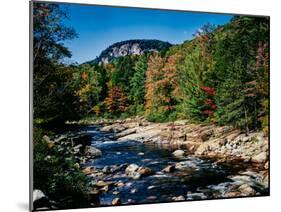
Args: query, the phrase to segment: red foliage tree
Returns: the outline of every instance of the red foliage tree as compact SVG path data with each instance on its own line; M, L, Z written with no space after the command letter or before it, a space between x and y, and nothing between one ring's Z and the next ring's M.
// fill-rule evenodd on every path
M105 100L104 102L108 111L109 112L113 114L117 114L128 111L127 110L128 106L127 98L123 91L119 87L115 86L109 90L108 96Z

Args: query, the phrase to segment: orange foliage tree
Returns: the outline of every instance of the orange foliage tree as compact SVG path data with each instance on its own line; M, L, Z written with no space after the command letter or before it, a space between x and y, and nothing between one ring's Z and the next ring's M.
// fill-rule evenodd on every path
M109 112L113 114L119 114L123 112L126 112L128 107L128 103L127 98L122 89L117 86L113 86L109 91L108 96L105 100L104 102L108 111Z
M162 58L159 54L155 54L150 57L148 64L148 69L146 73L146 92L145 97L146 103L145 107L148 114L154 111L162 112L169 111L173 110L176 104L179 93L178 78L178 73L176 65L181 56L176 54L171 56Z

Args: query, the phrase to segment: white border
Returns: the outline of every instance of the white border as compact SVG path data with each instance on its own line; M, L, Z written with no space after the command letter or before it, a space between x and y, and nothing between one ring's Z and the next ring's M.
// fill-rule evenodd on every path
M28 184L29 180L28 165L29 158L28 155L29 150L28 146L29 128L28 124L29 120L29 75L28 71L29 61L29 11L28 7L29 3L27 0L0 1L0 56L1 60L0 77L1 106L0 111L1 130L0 139L0 161L1 165L0 184L0 190L1 198L0 211L11 211L15 212L28 210ZM84 3L116 5L169 9L234 13L260 15L271 15L271 196L260 198L249 198L225 200L215 200L195 202L171 203L133 206L71 210L68 211L103 211L128 212L133 210L137 212L149 210L174 211L192 211L196 212L205 211L211 212L226 211L230 212L245 211L277 211L280 206L280 193L281 189L280 184L281 177L280 172L280 162L281 141L278 134L281 117L280 116L280 76L281 72L280 67L280 23L281 17L279 2L275 0L150 0L75 0L75 2Z

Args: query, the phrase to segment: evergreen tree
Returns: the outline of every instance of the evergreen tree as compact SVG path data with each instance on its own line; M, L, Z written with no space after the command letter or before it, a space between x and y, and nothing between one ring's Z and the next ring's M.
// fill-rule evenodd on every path
M132 109L134 113L138 113L143 111L144 100L145 92L145 76L147 68L147 55L144 55L140 57L140 58L136 63L134 68L135 72L130 82L130 94L129 99L132 103L133 104Z

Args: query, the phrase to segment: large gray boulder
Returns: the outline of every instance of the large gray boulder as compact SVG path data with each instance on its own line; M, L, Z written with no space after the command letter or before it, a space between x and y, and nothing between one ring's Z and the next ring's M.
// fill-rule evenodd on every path
M85 153L93 157L98 157L102 156L102 154L101 150L98 149L94 147L90 146L86 146L85 149Z
M137 171L139 167L138 165L134 164L129 164L131 165L127 166L126 170L125 168L125 172L128 176L129 175Z

